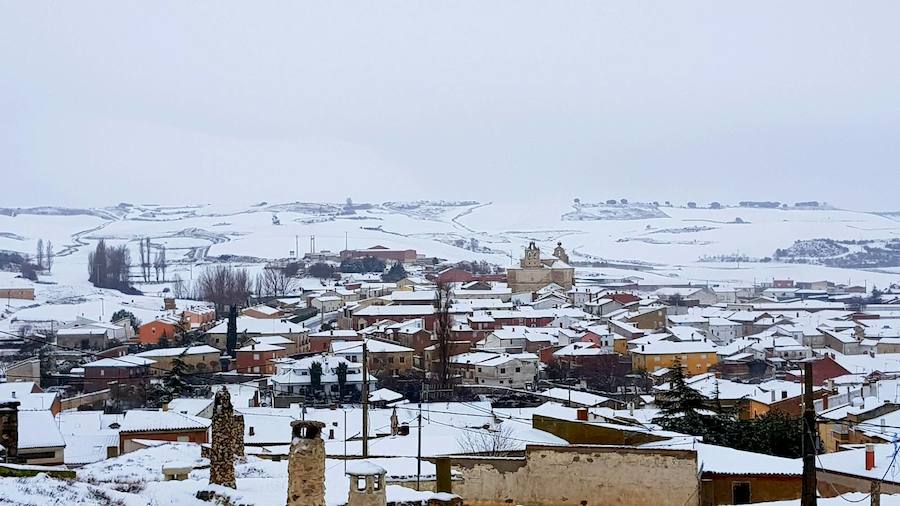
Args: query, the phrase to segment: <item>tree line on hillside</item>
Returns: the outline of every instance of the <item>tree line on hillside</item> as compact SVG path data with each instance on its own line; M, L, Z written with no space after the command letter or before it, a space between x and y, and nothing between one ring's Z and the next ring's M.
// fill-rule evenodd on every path
M105 240L101 239L95 248L88 256L88 268L89 280L95 287L115 289L125 293L136 294L140 293L131 286L130 279L131 257L127 245L113 246L107 246Z
M0 252L0 269L18 269L21 277L34 281L38 281L38 273L43 271L50 272L55 259L55 255L53 245L49 240L45 243L43 239L38 239L34 258L27 254L21 254L14 252Z

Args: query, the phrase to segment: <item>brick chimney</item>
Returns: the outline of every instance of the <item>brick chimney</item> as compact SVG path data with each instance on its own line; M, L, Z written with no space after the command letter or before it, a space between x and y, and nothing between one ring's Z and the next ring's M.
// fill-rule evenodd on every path
M875 459L874 444L866 444L865 451L865 466L867 471L875 468Z
M18 455L18 408L21 402L14 400L5 400L0 402L0 443L6 450L6 456L5 461L8 463L15 463L19 462Z

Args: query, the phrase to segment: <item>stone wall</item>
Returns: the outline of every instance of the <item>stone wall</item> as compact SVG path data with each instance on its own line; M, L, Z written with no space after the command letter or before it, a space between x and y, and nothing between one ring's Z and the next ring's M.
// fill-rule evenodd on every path
M549 504L581 506L609 504L628 504L634 506L699 505L696 452L687 450L643 449L620 447L582 446L557 447L547 446L528 446L524 459L494 458L453 458L453 464L462 474L463 480L453 482L453 493L461 496L466 504L476 506L507 506L511 504L534 506Z

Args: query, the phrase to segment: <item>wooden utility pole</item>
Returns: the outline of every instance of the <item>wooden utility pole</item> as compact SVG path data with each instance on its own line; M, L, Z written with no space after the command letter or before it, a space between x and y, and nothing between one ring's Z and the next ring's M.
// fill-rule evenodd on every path
M367 360L368 358L366 341L364 337L362 347L362 373L363 377L362 390L362 414L363 418L362 423L362 458L368 458L368 423L369 425L368 414L369 393L368 390L369 383L368 376L368 369Z
M420 401L418 404L418 417L417 440L417 467L416 490L420 492L421 470L422 444L422 403L420 397ZM424 391L424 382L422 385Z
M876 480L871 482L870 489L870 506L880 506L881 485L881 481Z
M804 390L803 437L802 445L803 453L803 466L802 483L801 506L817 506L817 499L816 468L815 462L816 458L815 437L814 429L816 425L814 401L813 396L813 385L812 362L804 362Z

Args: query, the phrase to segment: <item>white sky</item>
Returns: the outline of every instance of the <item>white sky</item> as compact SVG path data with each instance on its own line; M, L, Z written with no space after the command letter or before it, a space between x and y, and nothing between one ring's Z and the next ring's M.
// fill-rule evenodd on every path
M384 201L425 198L532 199L539 195L560 200L622 198L654 200L823 200L859 209L896 209L900 126L900 67L898 63L900 4L895 1L615 2L601 1L307 2L183 2L64 2L0 0L0 171L7 191L0 192L0 206L113 204L122 201L142 203L322 200Z

